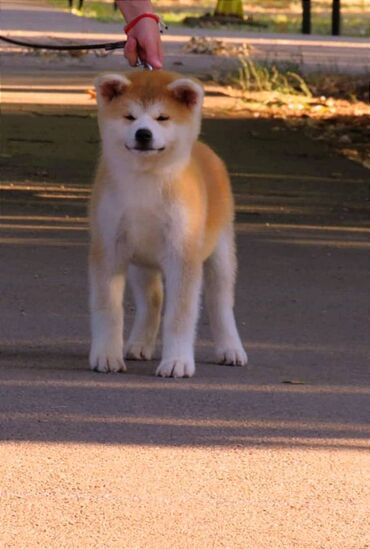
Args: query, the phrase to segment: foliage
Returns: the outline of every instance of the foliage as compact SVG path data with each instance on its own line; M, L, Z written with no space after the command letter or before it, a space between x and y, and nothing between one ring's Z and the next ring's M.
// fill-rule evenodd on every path
M291 14L287 13L276 13L262 12L255 15L253 19L263 24L267 25L267 32L290 33L301 33L302 16L300 12ZM370 18L359 14L350 14L342 16L342 35L353 36L370 36ZM328 12L319 14L312 13L312 33L322 35L331 35L331 14Z
M257 63L248 58L240 58L240 67L237 74L236 83L244 92L255 91L278 91L281 93L293 95L302 95L306 97L312 97L311 92L305 81L300 75L295 72L289 71L283 71L274 65L270 66Z
M243 4L242 0L217 0L217 2L215 10L215 14L228 16L231 15L238 17L242 19L244 15L243 10Z
M74 15L88 17L96 19L102 22L122 22L122 15L118 10L114 12L113 6L113 2L105 2L90 0L86 0L81 11L75 9L71 10ZM52 3L58 7L67 9L67 0L48 0Z

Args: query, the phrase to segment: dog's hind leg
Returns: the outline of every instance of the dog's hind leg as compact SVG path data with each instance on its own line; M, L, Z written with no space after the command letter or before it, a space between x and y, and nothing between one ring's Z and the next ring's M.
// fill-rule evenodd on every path
M125 357L140 360L147 360L151 359L153 354L160 323L161 313L163 298L163 287L160 272L154 269L129 265L128 276L130 287L132 291L136 308L134 323L125 350Z
M237 328L233 309L234 305L234 289L237 264L236 259L233 228L230 224L222 233L215 250L205 263L204 272L205 282L204 286L205 298L208 311L212 334L215 342L217 362L232 365L245 365L247 361L247 356L240 339Z

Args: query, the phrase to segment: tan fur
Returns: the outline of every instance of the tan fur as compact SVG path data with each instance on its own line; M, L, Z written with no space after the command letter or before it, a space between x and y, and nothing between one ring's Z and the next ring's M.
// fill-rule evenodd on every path
M233 201L228 174L224 165L220 158L206 145L198 141L194 146L192 160L200 177L197 177L194 184L204 186L205 191L202 192L202 196L206 199L206 224L204 242L202 253L202 259L205 260L213 251L222 228L231 223L233 219Z
M105 115L115 117L121 113L128 101L140 99L144 106L159 99L166 102L169 111L172 117L180 122L189 118L189 109L185 106L180 104L166 87L170 84L178 79L180 75L176 73L161 71L150 73L142 71L140 72L134 72L126 73L125 75L131 84L127 89L122 97L117 101L113 101L106 110ZM196 82L196 79L192 79Z
M90 249L90 268L93 344L90 359L92 367L101 371L118 371L126 368L120 355L122 323L121 302L125 275L129 263L136 266L132 280L139 302L144 294L147 305L141 304L142 313L138 313L127 350L127 357L150 358L158 327L163 289L155 272L162 271L165 277L168 295L164 325L164 354L157 374L179 377L193 375L194 369L191 349L195 330L202 265L209 257L210 287L217 301L218 286L224 278L227 297L215 310L215 331L222 330L219 355L230 363L241 364L247 362L232 318L232 309L235 262L232 225L233 219L233 201L228 174L222 161L208 146L196 140L200 125L201 87L197 81L186 79L177 74L161 71L128 73L122 77L111 75L97 80L100 127L103 141L103 155L98 167L90 207L91 244ZM118 140L130 132L135 108L141 109L143 116L165 142L165 147L153 149L153 154L130 152L131 141L116 145L111 134L116 131ZM173 137L187 131L183 152ZM169 116L169 121L152 122L163 115ZM229 276L223 272L229 268Z

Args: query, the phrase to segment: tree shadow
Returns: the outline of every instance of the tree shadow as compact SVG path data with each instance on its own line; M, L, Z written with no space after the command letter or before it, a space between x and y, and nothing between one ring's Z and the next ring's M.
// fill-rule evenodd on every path
M239 266L236 311L241 333L249 348L252 370L211 365L207 319L201 316L198 345L198 370L194 380L164 380L153 377L155 363L132 363L128 375L98 375L87 370L88 334L86 266L86 198L96 156L96 121L88 118L35 117L19 114L5 116L10 139L1 161L7 181L2 211L1 254L3 262L2 327L0 382L0 420L2 441L13 440L178 446L210 446L333 448L366 448L367 436L369 380L367 370L367 235L361 204L365 187L365 170L342 158L328 156L328 150L283 128L271 133L271 121L208 120L203 133L230 165L237 198L237 222ZM348 189L355 205L344 222L334 204ZM292 198L296 201L287 213L278 210ZM339 182L331 174L334 169L344 176ZM25 133L34 143L19 141ZM270 211L262 210L268 201ZM326 198L320 203L320 193Z
M166 446L211 446L337 448L366 449L369 435L368 414L369 387L293 386L243 383L236 377L201 376L188 380L164 380L148 375L148 367L140 365L132 367L130 375L101 375L77 369L67 371L16 369L1 372L0 386L2 393L0 417L3 441L69 442Z

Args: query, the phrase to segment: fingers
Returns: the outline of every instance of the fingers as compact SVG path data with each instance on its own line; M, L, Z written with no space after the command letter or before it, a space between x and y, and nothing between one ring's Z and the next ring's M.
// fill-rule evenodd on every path
M157 35L145 36L143 41L138 43L140 44L139 49L141 59L145 61L151 65L155 69L161 69L163 65L163 54L161 42L160 38L159 33Z
M143 19L130 31L125 48L125 56L128 60L131 66L134 66L139 58L143 61L149 64L155 69L160 69L163 65L163 53L158 24L148 19Z
M147 44L149 45L144 44L139 47L139 56L142 61L144 61L153 67L153 69L161 69L163 65L163 56L159 45L154 44Z
M162 68L163 64L163 50L161 40L159 39L157 43L156 51L151 63L150 64L154 67L152 68L158 69Z
M135 66L137 62L138 58L138 45L136 39L131 35L130 35L127 40L124 50L124 55L127 59L129 63L131 66Z

